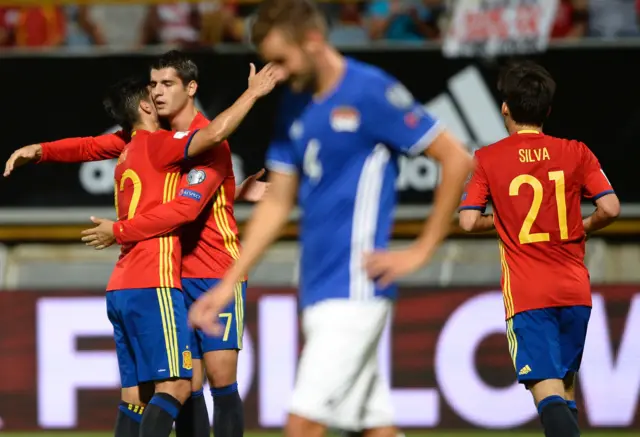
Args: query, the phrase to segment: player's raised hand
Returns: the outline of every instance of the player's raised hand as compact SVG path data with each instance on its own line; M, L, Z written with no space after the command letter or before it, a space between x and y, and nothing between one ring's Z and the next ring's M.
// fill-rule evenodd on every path
M196 300L191 306L189 313L189 322L192 327L203 330L206 334L214 336L222 336L224 333L224 327L220 322L219 315L224 308L233 300L234 292L234 284L227 285L224 280Z
M390 285L398 279L416 271L429 260L430 254L425 254L423 250L419 250L416 246L411 246L405 249L392 251L378 251L365 255L365 267L370 278L376 281L380 286L384 287Z
M269 183L258 180L266 173L264 168L258 172L248 177L237 187L236 196L235 195L236 200L244 200L250 202L257 202L261 200L267 192Z
M272 63L268 64L256 73L256 67L252 62L250 65L250 72L248 80L248 88L255 93L257 97L262 97L268 94L273 90L277 83L282 80L282 75L278 66Z
M93 247L97 250L101 250L113 245L116 241L113 231L114 222L108 219L98 218L92 216L90 220L98 226L85 230L81 232L82 237L81 240L88 246Z
M35 144L33 145L25 146L15 151L6 162L4 173L4 177L8 177L12 172L16 168L24 165L30 162L40 159L42 152L42 146L39 144Z

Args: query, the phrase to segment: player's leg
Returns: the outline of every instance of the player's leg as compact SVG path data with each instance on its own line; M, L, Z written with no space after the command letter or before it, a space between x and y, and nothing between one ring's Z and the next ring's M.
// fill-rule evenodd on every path
M345 300L328 300L306 309L303 314L303 324L306 342L301 356L289 415L284 433L289 437L319 437L324 435L328 427L357 432L363 430L362 414L374 378L373 371L363 372L371 356L375 352L391 306L390 302L383 300L360 302ZM395 437L395 433L389 433L390 437Z
M131 337L135 354L138 380L144 382L153 381L155 385L155 393L144 410L140 428L140 437L167 437L171 434L174 422L184 402L189 398L191 390L192 363L186 307L180 289L159 288L157 289L136 289L123 291L130 296L125 314L125 319L127 330L134 333Z
M111 292L107 294L107 311L108 317L112 324L114 329L114 338L121 382L121 399L118 409L115 428L115 437L138 437L141 419L144 408L140 398L134 355L126 334L124 325L120 316L120 307L122 300L122 296L117 294L119 292Z
M578 427L564 398L564 385L562 379L565 375L561 361L560 332L560 323L559 310L554 308L520 312L507 321L507 334L510 350L519 382L525 385L531 391L547 437L570 437L579 436Z
M243 404L238 391L237 376L238 355L242 347L242 341L244 326L245 297L247 284L244 282L236 284L234 301L220 314L220 320L226 325L222 337L210 337L198 332L201 342L200 346L203 352L206 371L211 388L214 405L214 435L218 437L242 437L244 430L244 417ZM207 280L206 286L200 292L204 292L215 284L218 280Z
M565 394L565 399L576 421L578 421L578 411L575 399L575 388L576 376L581 364L591 312L591 308L583 306L575 306L561 309L561 340L562 364L567 373L563 379Z
M191 382L191 395L184 404L176 420L176 437L207 437L211 434L210 417L207 408L203 392L204 374L202 359L202 353L198 339L195 331L190 330L190 340L193 365L193 374ZM182 283L184 300L187 310L197 297L190 292L193 288L192 279L183 279Z

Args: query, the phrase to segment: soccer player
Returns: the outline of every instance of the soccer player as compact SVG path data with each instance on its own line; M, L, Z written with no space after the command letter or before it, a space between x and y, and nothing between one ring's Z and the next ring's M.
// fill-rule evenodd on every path
M228 198L221 199L220 191L224 192L224 184L233 197L234 184L231 167L230 151L225 139L237 126L257 99L271 90L277 80L277 69L272 66L267 66L256 75L252 66L248 89L233 106L218 116L211 124L216 127L215 133L218 146L214 150L205 155L206 161L190 160L187 164L187 168L195 166L199 180L194 180L191 176L188 181L190 188L183 188L178 191L178 200L169 201L172 205L176 205L195 217L199 214L192 212L207 209L201 205L205 204L217 192L217 204L224 204ZM63 157L59 160L68 162L112 158L111 150L106 152L96 149L81 147L75 150L65 146L63 154L53 145L42 145L35 155L45 155L47 148L53 148L52 154ZM177 423L177 427L183 435L190 437L194 435L209 435L209 420L206 408L203 401L204 414L200 414L200 422L205 429L195 430L191 429L186 430ZM141 407L129 401L129 405L122 405L120 409L121 421L139 419L131 411L139 411ZM226 221L230 221L222 215L226 212L220 208L215 208L216 224L222 216ZM154 208L139 211L134 217L145 217L145 213L150 213L154 217ZM226 244L230 239L225 233L222 238L217 239L215 235L206 243L215 243L224 238ZM176 132L174 136L181 138L190 136L189 132ZM202 195L198 193L193 185L202 184ZM172 182L173 188L177 186L179 178L175 174ZM231 391L230 395L222 395L223 399L235 399ZM202 127L211 126L207 120L198 124ZM202 183L204 178L209 178L209 186ZM204 219L197 231L200 232L205 224ZM126 223L126 218L134 218L133 214L123 218L123 223ZM242 433L241 423L239 427L231 428L231 431L239 429ZM135 424L129 423L129 429L135 428ZM238 414L231 418L237 423ZM17 161L13 163L8 163L6 167L12 167ZM194 243L193 236L187 243ZM241 342L241 334L240 339L236 338L236 343ZM82 144L87 145L87 141L81 140ZM177 214L173 214L170 218L175 219ZM220 420L221 425L225 424L225 420ZM211 214L211 207L206 215ZM200 385L203 377L199 377ZM19 154L23 159L25 154ZM240 405L240 420L242 418ZM186 424L191 425L191 419ZM180 170L184 172L184 165ZM205 259L199 262L208 262ZM178 227L174 226L172 230Z
M365 256L374 249L387 247L392 221L399 154L426 154L442 163L443 179L436 196L434 211L419 237L409 249L390 254L402 267L390 273L383 271L385 281L417 269L428 260L447 233L473 159L451 135L418 104L406 88L379 69L342 56L326 39L326 22L314 3L302 0L266 0L260 4L252 34L253 41L265 59L283 68L294 90L310 90L313 95L291 94L283 101L284 119L279 122L280 131L267 153L270 176L269 193L257 206L247 228L243 251L235 264L216 287L192 305L191 322L209 332L223 334L225 330L217 321L226 322L217 316L234 297L236 286L274 240L287 220L297 195L303 212L300 238L302 249L300 297L306 341L300 361L285 434L294 437L315 437L324 435L328 427L367 432L380 437L396 435L391 408L389 386L380 378L377 361L377 347L397 292L393 284L376 284L365 269Z
M579 436L575 398L575 376L580 367L591 309L591 292L588 272L584 263L586 235L613 222L620 210L619 201L593 153L581 142L547 136L541 130L550 111L556 85L549 73L541 66L531 62L515 64L504 70L497 86L503 98L502 111L510 136L496 143L480 149L476 153L477 166L463 196L459 221L462 228L470 233L497 229L502 265L502 282L509 347L519 382L531 391L547 437ZM581 215L581 200L584 195L595 203L596 211L584 220ZM493 214L483 214L490 198L493 206Z
M107 288L107 308L109 318L113 325L123 393L132 394L139 384L153 380L156 392L143 411L139 431L139 437L169 437L180 409L191 393L192 362L186 309L180 283L181 250L180 241L175 234L167 234L123 247ZM217 119L197 131L176 133L160 130L155 107L149 93L146 81L127 80L117 85L105 105L117 121L132 134L132 139L122 151L115 170L115 182L116 212L119 219L133 218L138 213L142 214L174 198L183 162L220 144L231 132L228 119ZM268 66L251 88L259 95L270 91L276 83L272 69ZM124 425L126 412L121 410L118 426ZM136 427L126 426L127 431Z
M188 305L224 274L238 256L239 244L233 206L236 190L229 146L225 141L213 151L188 163L183 169L177 197L157 208L114 224L108 220L96 219L98 226L84 235L83 239L99 248L106 247L116 239L122 245L171 232L181 227L183 258L182 273L184 294ZM207 338L197 332L192 334L193 377L192 382L192 396L185 404L176 423L177 437L204 437L210 434L209 417L203 395L203 367L200 360L204 357L214 402L215 435L219 437L237 437L242 435L244 426L242 402L239 396L236 381L238 352L242 347L245 281L240 281L237 286L236 299L222 312L227 318L229 336L225 338ZM181 52L171 51L157 60L151 69L152 96L160 117L169 122L173 131L191 131L207 125L209 121L195 109L194 98L198 85L198 70L196 65ZM126 142L127 133L120 132L92 138L75 138L32 146L16 151L7 164L9 171L16 164L23 164L31 159L59 162L78 162L113 158L119 156ZM235 129L240 120L236 118L239 110L244 115L256 101L255 93L245 92L233 107L219 115L216 119L227 120L229 128Z

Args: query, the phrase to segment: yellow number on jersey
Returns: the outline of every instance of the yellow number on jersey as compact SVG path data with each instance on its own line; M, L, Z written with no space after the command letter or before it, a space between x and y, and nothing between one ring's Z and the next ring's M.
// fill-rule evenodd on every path
M124 191L124 186L127 179L131 180L133 184L133 192L128 211L128 220L134 217L141 196L142 188L142 183L137 173L133 169L128 169L123 172L120 182L120 186L115 185L115 206L117 219L120 219L118 207L118 197L120 193Z
M519 233L519 240L521 244L526 244L540 242L550 241L550 233L531 233L531 229L538 215L543 199L543 187L541 182L533 176L526 174L515 177L511 182L509 188L509 196L518 196L520 187L525 184L529 185L533 188L534 194L533 201ZM563 241L568 238L568 231L566 209L565 184L564 171L552 171L548 173L549 179L555 183L555 188L556 202L559 221L560 237Z

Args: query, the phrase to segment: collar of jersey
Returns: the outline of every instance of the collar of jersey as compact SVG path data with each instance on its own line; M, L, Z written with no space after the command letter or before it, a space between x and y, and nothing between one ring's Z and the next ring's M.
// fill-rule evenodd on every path
M518 134L541 134L541 132L537 130L529 129L526 129L515 132Z

